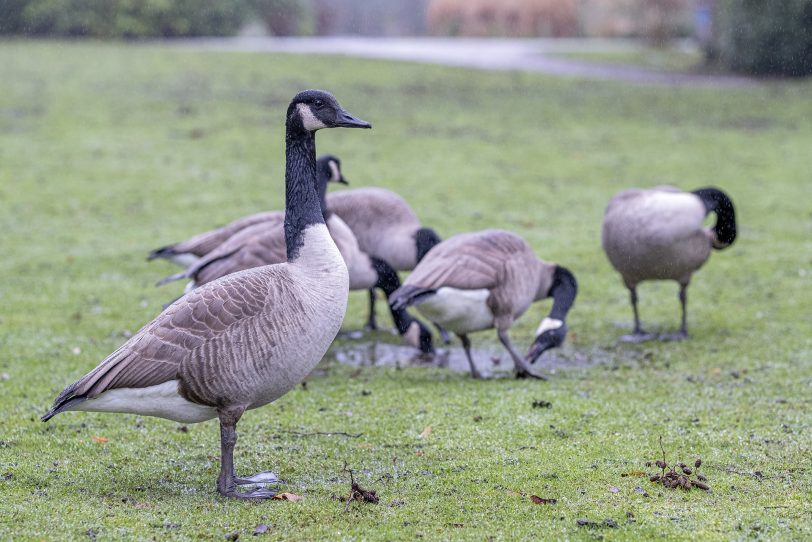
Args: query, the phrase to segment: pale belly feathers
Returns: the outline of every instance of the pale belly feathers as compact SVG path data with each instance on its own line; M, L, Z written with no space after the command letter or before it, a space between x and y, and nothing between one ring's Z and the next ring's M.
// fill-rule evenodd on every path
M492 328L494 324L494 316L486 302L491 292L487 289L468 290L446 287L437 290L436 294L428 298L417 306L418 310L427 318L458 334L463 334Z

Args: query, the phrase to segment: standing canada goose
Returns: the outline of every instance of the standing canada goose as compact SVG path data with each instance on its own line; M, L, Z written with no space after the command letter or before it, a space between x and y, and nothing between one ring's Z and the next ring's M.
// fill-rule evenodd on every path
M236 233L182 272L167 277L159 282L158 286L176 280L189 279L186 292L232 273L252 268L286 261L285 232L281 221L267 220L247 227ZM355 290L381 288L388 296L400 286L398 275L385 261L368 255L361 250L353 233L340 217L328 209L324 204L328 183L333 179L323 174L318 176L315 186L321 205L323 219L347 266L349 273L349 290ZM432 337L430 332L419 320L415 319L404 309L396 310L392 309L391 314L399 333L411 345L426 353L433 352Z
M440 238L432 229L423 227L416 215L407 202L398 194L382 188L370 187L338 191L327 195L327 207L339 216L350 228L355 235L362 251L387 263L397 271L408 271L413 269L433 246L440 242ZM370 289L370 307L367 328L377 329L375 314L375 292Z
M162 247L151 252L148 257L148 261L158 258L169 260L183 267L188 267L194 264L199 258L203 257L236 233L252 225L264 222L282 222L285 214L281 211L266 211L252 214L238 219L224 226L197 235L185 241ZM333 155L324 155L317 160L317 178L326 178L328 182L334 182L348 184L341 171L340 160Z
M708 259L712 248L721 250L732 244L736 237L736 223L733 203L725 193L715 188L703 188L688 193L669 186L622 191L610 201L605 213L602 231L602 244L609 261L620 274L629 292L634 315L634 332L620 338L624 341L638 342L655 338L655 334L646 333L641 329L637 305L638 299L636 289L639 283L646 280L676 280L680 286L679 297L682 310L681 326L678 333L659 337L665 339L682 339L687 337L686 292L692 276ZM705 217L711 212L716 212L716 224L711 228L704 228Z
M371 124L349 115L329 92L310 90L295 95L288 108L286 119L286 200L285 237L288 263L250 269L207 284L176 301L85 376L60 393L51 409L41 418L45 421L65 410L119 412L162 417L189 424L219 417L221 438L221 465L216 489L224 496L243 499L267 499L275 492L262 488L240 493L235 485L277 480L271 472L248 478L236 478L232 454L237 439L236 424L245 411L273 402L298 384L319 362L339 330L346 308L349 282L347 268L325 226L314 185L316 173L315 130L334 127L371 128Z
M457 334L461 340L474 378L481 378L471 356L468 333L496 327L500 340L513 359L517 377L546 378L531 371L530 367L546 349L559 346L565 338L567 330L565 318L577 295L577 283L572 273L564 267L545 262L536 257L527 243L517 235L503 230L486 230L456 235L436 245L417 266L401 287L389 297L393 307L401 309L415 304L422 314ZM536 339L524 360L517 354L508 338L508 331L514 321L534 302L548 297L554 298L552 310L542 321L536 333Z

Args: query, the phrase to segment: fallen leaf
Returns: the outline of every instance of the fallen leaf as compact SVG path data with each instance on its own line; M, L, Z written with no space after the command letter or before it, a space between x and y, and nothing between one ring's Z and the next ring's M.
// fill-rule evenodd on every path
M95 443L100 444L104 444L108 442L109 440L108 438L99 436L91 436L91 440Z
M284 492L286 493L281 493L274 496L273 499L277 500L281 500L298 501L303 499L303 497L292 493Z
M420 457L424 456L424 452L421 450L417 450L415 453L416 456Z
M717 368L713 368L711 371L712 374L717 375L721 374L721 368L716 367Z
M541 505L541 504L546 505L556 504L558 499L552 498L542 498L535 495L530 495L530 499L534 504Z
M506 492L508 496L515 497L519 496L523 496L521 493L510 490L507 490Z
M632 471L630 472L622 473L621 476L624 477L632 476L641 477L646 476L646 473L642 471Z
M608 490L609 492L613 493L617 493L621 490L619 488L615 487L610 487Z
M425 438L431 434L433 429L431 425L427 425L420 434L419 437L421 438Z

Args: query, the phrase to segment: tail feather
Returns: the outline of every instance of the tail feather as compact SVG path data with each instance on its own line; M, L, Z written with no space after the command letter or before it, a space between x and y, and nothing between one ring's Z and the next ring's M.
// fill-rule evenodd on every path
M394 310L399 310L404 309L410 306L417 305L436 293L435 289L421 287L409 285L403 285L389 296L390 307Z
M166 277L155 284L157 288L158 287L170 282L183 279L190 278L189 271L185 270Z
M85 401L87 397L85 395L75 396L73 394L76 390L81 380L80 380L65 388L57 397L54 401L53 406L41 417L41 421L46 422L51 419L55 415L68 409L74 405Z
M175 244L171 245L168 245L154 250L148 255L147 260L150 261L159 258L169 259L177 254L175 251Z

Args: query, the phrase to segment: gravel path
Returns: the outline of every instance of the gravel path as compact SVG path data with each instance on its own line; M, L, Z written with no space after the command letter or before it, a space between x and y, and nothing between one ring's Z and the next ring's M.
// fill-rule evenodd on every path
M681 86L740 87L758 84L756 80L742 77L658 72L634 66L580 61L557 56L562 53L622 51L634 50L640 46L633 41L589 39L486 39L464 38L381 38L355 37L278 38L253 36L229 38L199 38L171 42L177 47L195 50L245 52L328 54L429 63L492 70L515 70L541 73L550 75L623 81L642 84Z

